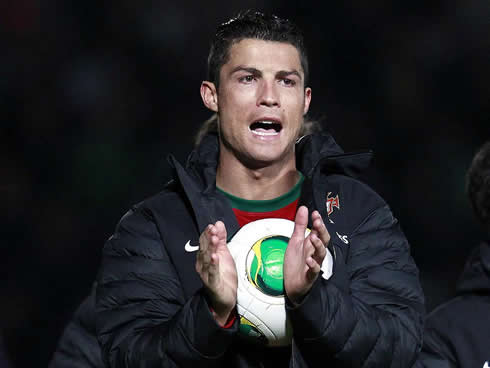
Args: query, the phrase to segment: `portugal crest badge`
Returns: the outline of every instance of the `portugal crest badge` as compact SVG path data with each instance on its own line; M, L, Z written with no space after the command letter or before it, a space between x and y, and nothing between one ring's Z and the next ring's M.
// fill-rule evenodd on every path
M333 211L335 206L338 209L340 209L340 204L339 197L337 194L335 197L331 197L332 192L328 192L326 201L327 215L330 216L330 215Z

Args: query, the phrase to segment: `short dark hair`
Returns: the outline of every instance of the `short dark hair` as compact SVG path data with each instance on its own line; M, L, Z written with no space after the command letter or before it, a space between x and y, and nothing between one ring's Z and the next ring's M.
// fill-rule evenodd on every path
M474 211L477 217L485 227L488 233L490 233L490 140L482 146L475 155L467 172L466 179L466 191Z
M268 41L284 42L293 45L298 51L302 68L304 73L304 85L306 86L309 72L307 55L302 32L296 25L287 19L281 18L275 15L269 15L259 12L247 10L247 11L240 13L235 17L220 25L217 30L210 47L207 66L208 72L208 80L214 83L218 89L219 83L219 76L221 68L228 60L229 56L229 51L232 45L244 39L250 38Z

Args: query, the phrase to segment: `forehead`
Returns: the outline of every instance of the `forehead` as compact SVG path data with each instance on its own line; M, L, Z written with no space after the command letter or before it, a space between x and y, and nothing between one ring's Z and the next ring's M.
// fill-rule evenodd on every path
M270 68L280 70L294 70L303 73L301 65L299 52L296 47L289 43L273 41L269 41L247 38L233 44L229 51L229 56L227 61L223 66L232 68L239 65L250 67L254 67L258 69Z

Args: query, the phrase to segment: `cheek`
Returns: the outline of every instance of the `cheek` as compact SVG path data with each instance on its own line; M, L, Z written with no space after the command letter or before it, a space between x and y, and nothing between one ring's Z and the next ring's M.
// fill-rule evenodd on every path
M231 86L226 90L226 96L227 104L231 105L236 110L244 108L253 104L254 106L256 99L256 89L251 86L244 86L237 85Z
M239 109L239 103L238 105L239 100L236 100L233 95L228 94L225 98L221 100L219 106L220 112L222 116L226 116L233 119L233 115L235 115Z
M296 95L295 97L288 100L289 104L285 105L283 109L292 119L296 119L299 117L303 117L305 108L305 106L302 99L299 99Z

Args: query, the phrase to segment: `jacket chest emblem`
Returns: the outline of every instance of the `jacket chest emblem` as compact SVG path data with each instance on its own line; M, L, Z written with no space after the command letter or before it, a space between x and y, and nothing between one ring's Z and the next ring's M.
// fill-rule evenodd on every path
M335 197L331 197L332 192L328 192L326 202L327 215L330 216L330 215L334 210L334 208L340 209L340 203L338 193Z

